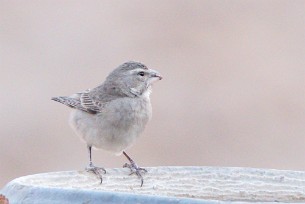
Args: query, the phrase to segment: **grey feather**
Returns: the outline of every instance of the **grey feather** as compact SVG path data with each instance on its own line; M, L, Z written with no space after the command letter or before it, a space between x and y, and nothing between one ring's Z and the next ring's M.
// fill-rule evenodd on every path
M95 113L100 112L98 111L100 110L93 106L87 106L82 103L81 98L83 94L79 94L80 96L78 98L76 97L58 96L60 97L52 97L51 100L53 100L63 104L69 107L83 111L93 114L97 114Z

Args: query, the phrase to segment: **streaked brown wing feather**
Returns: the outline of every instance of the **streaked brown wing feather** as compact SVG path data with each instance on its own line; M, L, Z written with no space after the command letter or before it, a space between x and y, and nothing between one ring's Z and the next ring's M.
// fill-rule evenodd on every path
M87 109L95 112L99 112L101 111L101 107L99 107L97 102L95 101L90 97L89 92L85 92L80 95L80 101L82 106Z

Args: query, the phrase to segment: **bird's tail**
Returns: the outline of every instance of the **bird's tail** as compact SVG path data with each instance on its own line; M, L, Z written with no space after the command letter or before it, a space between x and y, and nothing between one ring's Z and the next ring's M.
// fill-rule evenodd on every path
M72 108L77 108L78 105L79 107L80 101L77 100L77 99L65 96L60 96L58 97L52 97L51 100L53 100L57 102L61 103Z
M79 97L79 93L78 93L69 97L65 96L53 97L50 99L53 100L57 102L61 103L69 107L84 111L89 113L94 114L98 112L96 110L92 110L85 107L81 104L81 101Z
M67 97L61 96L57 97L52 97L51 100L64 104L65 104L66 100L67 102Z

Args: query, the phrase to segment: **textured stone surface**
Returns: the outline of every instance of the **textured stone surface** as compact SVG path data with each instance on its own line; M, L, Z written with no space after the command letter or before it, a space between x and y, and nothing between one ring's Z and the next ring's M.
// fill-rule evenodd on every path
M33 196L39 197L39 193L45 199L55 200L62 199L71 200L75 193L79 196L78 201L84 204L82 197L87 198L91 194L89 203L94 203L95 198L107 198L109 203L122 202L148 202L155 203L168 201L173 202L189 202L190 198L194 202L213 202L210 200L225 201L262 202L305 202L305 172L278 170L244 168L190 167L154 167L152 168L147 168L148 172L144 177L144 185L140 188L140 182L136 176L129 176L129 170L120 168L114 169L107 169L107 174L104 175L102 185L95 175L84 171L78 171L56 172L32 175L18 178L9 183L2 191L3 194L17 202L22 199L30 201ZM119 195L117 199L115 195Z

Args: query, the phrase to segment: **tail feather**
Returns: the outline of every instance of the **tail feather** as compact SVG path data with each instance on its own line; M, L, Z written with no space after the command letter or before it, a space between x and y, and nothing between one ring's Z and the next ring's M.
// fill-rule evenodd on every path
M57 97L52 97L51 100L53 100L57 102L61 103L68 106L72 108L76 108L80 105L80 101L74 98L72 98L64 96L61 96Z
M53 100L57 102L61 103L69 107L77 109L93 114L97 113L97 111L91 110L84 107L83 107L79 98L69 97L64 96L60 96L58 97L52 97L51 100Z
M51 100L53 100L57 102L64 103L64 99L63 101L62 97L52 97Z

